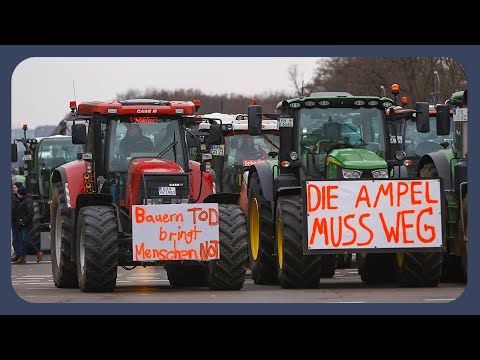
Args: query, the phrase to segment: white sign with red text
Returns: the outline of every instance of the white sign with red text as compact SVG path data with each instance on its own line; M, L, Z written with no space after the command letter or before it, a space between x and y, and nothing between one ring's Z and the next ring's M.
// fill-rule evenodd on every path
M133 261L142 261L198 260L206 261L220 258L219 233L219 219L218 204L214 203L198 204L133 205L132 209Z
M308 249L334 250L339 249L374 249L437 248L442 246L441 193L440 179L423 179L421 180L370 180L348 181L306 181L306 196Z

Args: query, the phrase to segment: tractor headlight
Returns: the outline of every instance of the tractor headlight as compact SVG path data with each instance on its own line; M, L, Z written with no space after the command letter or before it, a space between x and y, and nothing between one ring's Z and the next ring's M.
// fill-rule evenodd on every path
M372 173L373 177L376 178L388 178L388 170L386 169L381 169L377 170L373 170Z
M396 159L400 161L404 159L407 155L405 151L403 150L397 150L395 153L395 155Z
M290 151L290 156L291 160L295 161L296 160L298 159L298 153L294 151L292 151L291 153Z
M342 174L345 179L357 179L361 177L362 173L362 171L361 170L343 169L342 170Z

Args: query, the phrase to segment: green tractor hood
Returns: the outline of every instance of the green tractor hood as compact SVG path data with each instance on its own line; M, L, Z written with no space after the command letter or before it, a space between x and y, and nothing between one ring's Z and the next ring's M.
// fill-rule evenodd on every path
M387 163L383 158L376 154L370 151L363 149L357 149L350 148L346 149L338 149L334 150L330 153L328 157L327 162L332 162L343 168L350 169L356 169L360 170L365 169L376 169L387 168Z

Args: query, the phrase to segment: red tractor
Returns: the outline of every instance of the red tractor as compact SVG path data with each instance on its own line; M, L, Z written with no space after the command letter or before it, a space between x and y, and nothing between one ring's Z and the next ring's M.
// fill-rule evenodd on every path
M123 101L82 103L77 107L75 101L70 104L74 117L72 128L72 144L86 144L86 152L73 161L57 168L52 175L53 191L51 206L51 229L52 269L55 286L61 288L79 288L84 292L105 292L115 290L118 265L128 270L136 266L164 266L172 286L207 286L211 289L238 290L243 287L248 262L246 220L243 212L238 205L230 203L214 190L212 174L204 164L188 159L187 124L191 121L200 103L187 101L168 101L148 99L133 99ZM220 141L221 130L211 132L209 143Z

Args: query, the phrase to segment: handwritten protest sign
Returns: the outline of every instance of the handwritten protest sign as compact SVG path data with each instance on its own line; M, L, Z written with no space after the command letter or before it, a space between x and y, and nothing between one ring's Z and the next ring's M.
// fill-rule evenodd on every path
M308 249L378 249L433 248L442 246L441 197L440 179L423 179L421 180L370 180L333 182L329 181L306 181L306 207L307 239Z
M219 259L220 254L219 237L219 222L218 203L207 203L203 204L182 204L160 205L134 205L132 209L133 261L195 260L208 261L214 259Z

